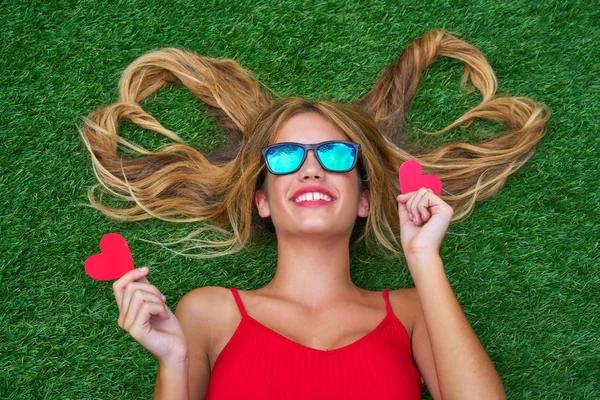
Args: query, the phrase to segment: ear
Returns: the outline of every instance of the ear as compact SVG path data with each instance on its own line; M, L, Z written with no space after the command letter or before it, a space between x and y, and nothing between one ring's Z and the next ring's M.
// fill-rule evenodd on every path
M363 218L367 218L369 211L370 197L370 193L367 189L361 193L359 200L358 215L358 216Z
M270 212L266 194L263 190L259 189L257 189L255 193L255 203L258 210L259 215L263 218L271 217L270 216Z

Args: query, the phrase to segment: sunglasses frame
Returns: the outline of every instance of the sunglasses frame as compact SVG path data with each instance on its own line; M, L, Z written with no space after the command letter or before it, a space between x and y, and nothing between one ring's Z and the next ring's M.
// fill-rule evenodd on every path
M267 168L272 175L285 175L297 172L302 166L306 160L309 151L313 150L315 157L323 169L330 172L343 173L349 172L357 166L361 152L361 145L357 143L337 140L333 140L312 144L306 144L294 142L283 142L270 145L261 149L261 152ZM317 151L320 146L325 145L330 143L340 143L349 145L355 149L357 153L352 165L347 171L338 171L332 170L324 166ZM298 167L293 171L282 173L277 173L272 171L267 160L266 152L273 147L281 146L279 145L296 145L304 149L304 155Z

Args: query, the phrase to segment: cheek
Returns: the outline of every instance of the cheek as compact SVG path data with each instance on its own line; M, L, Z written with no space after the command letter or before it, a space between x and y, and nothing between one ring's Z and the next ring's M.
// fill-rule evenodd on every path
M267 185L267 198L270 205L275 207L280 204L286 204L288 195L291 195L293 187L292 182L290 178L293 175L274 176L270 174Z

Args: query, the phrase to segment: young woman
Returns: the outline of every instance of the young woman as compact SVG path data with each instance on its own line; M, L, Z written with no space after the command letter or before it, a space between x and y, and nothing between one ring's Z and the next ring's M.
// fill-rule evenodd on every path
M153 217L174 221L168 215L185 214L190 222L206 221L215 232L232 234L228 241L206 241L202 247L228 247L208 256L227 255L240 250L262 229L272 233L277 243L276 273L272 281L262 288L247 291L211 286L193 290L181 299L174 314L166 305L164 295L147 280L148 268L132 270L112 285L120 314L118 324L156 357L159 365L155 398L243 398L247 399L420 398L423 381L435 399L500 399L506 397L500 377L465 316L447 280L439 250L450 222L468 215L476 199L486 198L498 191L508 176L528 160L544 133L548 108L525 98L495 97L496 83L493 72L479 51L446 32L435 30L416 40L383 74L369 94L349 105L289 98L273 101L263 93L254 77L231 60L220 61L173 49L150 53L133 62L120 81L120 101L91 115L82 135L91 155L98 178L111 193L133 202L128 210L108 209L90 195L91 203L111 217L129 221ZM480 117L509 124L511 133L478 146L462 143L447 145L433 152L405 144L405 117L422 71L439 55L453 56L467 63L465 74L484 95L483 102L444 130ZM117 121L124 118L183 142L141 109L138 102L169 82L183 84L208 104L222 131L231 135L230 147L205 156L181 142L154 154L117 136ZM362 239L405 259L416 287L375 292L356 287L350 277L350 247ZM399 197L398 168L403 161L417 158L426 173L434 173L442 179L445 193L439 197L425 188ZM115 154L119 142L145 154L143 158L125 160Z

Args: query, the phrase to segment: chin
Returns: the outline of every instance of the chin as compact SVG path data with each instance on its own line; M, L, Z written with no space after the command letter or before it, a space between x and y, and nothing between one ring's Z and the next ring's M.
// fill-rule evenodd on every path
M296 236L307 236L308 238L315 237L327 238L344 235L347 230L337 231L333 231L330 226L322 226L324 225L316 226L306 226L300 229L294 231Z

